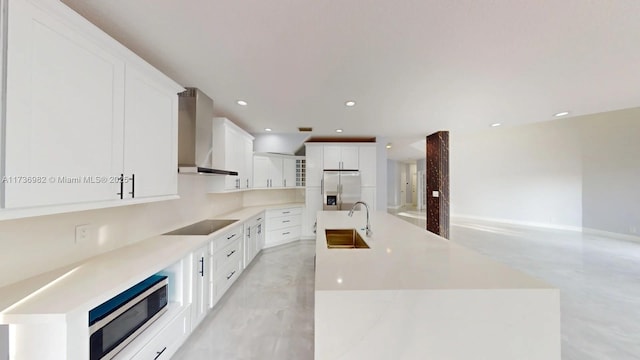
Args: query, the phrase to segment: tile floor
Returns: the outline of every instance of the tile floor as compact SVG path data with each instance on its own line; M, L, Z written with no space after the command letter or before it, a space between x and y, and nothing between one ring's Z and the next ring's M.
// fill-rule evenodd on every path
M173 357L172 360L300 360L313 359L314 343L314 312L314 265L315 241L299 241L291 244L264 250L245 271Z
M572 232L534 229L475 222L457 222L452 224L451 235L452 240L558 287L561 291L562 360L625 360L640 359L640 244ZM313 242L297 242L292 244L264 251L246 271L173 358L175 360L231 360L238 359L313 360ZM394 214L407 213L399 217L424 229L424 222L419 213L411 209L394 210Z

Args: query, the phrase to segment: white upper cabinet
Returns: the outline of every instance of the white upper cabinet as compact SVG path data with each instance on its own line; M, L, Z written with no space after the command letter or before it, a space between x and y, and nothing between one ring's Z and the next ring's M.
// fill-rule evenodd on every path
M252 163L253 143L254 137L242 129L226 118L213 118L213 138L212 167L220 169L234 171L238 172L238 176L234 176L226 175L224 183L224 190L246 189L250 179L253 167Z
M253 183L254 188L265 188L269 187L269 173L270 161L269 157L265 156L255 155L253 160L253 164L254 168L253 173L254 178Z
M129 179L124 186L124 198L142 198L177 194L177 178L176 174L177 154L177 131L178 97L167 90L167 85L160 83L150 76L128 66L126 72L125 111L125 127L124 176Z
M273 188L296 187L296 166L295 162L296 158L292 156L283 155L255 154L253 160L253 188Z
M342 169L355 170L359 169L359 147L352 145L325 145L323 152L323 169Z
M124 61L104 50L96 43L43 10L25 1L10 1L9 6L9 21L7 45L7 77L5 167L6 180L4 184L5 208L13 208L119 199L119 183L112 181L122 173L123 143ZM86 181L90 176L107 177L107 183Z
M377 149L375 144L370 145L361 145L359 148L359 157L360 167L359 167L361 179L361 186L365 187L370 186L376 186L377 165Z
M326 145L323 149L323 169L341 169L342 162L341 151L341 147L337 145Z
M246 189L252 188L253 184L253 139L248 137L244 139L244 150L243 154L244 170L241 176L240 184L241 188Z
M282 158L283 164L283 187L296 187L296 159L292 157Z
M269 157L269 173L268 171L270 182L270 187L283 187L283 158L279 157Z
M58 1L8 1L8 27L6 33L6 115L4 121L6 140L2 149L5 160L2 187L3 207L8 210L0 213L1 218L20 217L120 205L132 202L126 198L152 198L177 194L177 94L182 88L67 7ZM126 181L121 192L120 175L125 173Z
M341 149L342 169L347 169L352 170L360 168L359 157L359 146L342 146Z

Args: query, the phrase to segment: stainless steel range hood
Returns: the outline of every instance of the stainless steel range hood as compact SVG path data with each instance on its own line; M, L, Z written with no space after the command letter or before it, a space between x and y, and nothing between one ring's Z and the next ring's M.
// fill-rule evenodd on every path
M239 172L212 168L213 161L212 156L224 156L221 154L212 154L213 104L213 100L197 88L186 88L187 90L179 94L178 163L178 172L185 174L228 175L232 175L237 176Z

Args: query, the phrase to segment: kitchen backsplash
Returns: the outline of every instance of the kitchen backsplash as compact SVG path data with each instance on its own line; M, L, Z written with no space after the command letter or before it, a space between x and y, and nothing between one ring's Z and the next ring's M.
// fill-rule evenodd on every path
M63 214L44 216L15 220L0 221L0 287L133 243L203 219L208 218L243 207L243 193L215 194L207 194L207 176L179 176L179 200L175 200ZM81 243L75 244L75 226L81 224L90 224L89 238ZM254 194L251 198L253 202L261 202L261 194Z
M297 189L281 189L277 190L273 189L267 190L252 190L243 192L243 206L247 207L252 206L257 206L269 204L298 203L304 203L304 189Z

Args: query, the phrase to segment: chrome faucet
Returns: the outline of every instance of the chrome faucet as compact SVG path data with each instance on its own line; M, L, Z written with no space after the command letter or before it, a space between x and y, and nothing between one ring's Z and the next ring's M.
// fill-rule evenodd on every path
M366 210L366 223L365 232L367 237L370 237L372 234L369 217L369 210L368 206L365 202L359 201L357 201L353 206L349 212L347 216L352 217L353 213L358 204L363 204Z

